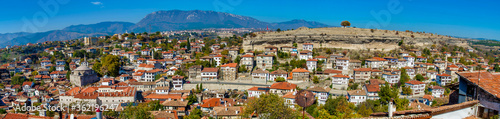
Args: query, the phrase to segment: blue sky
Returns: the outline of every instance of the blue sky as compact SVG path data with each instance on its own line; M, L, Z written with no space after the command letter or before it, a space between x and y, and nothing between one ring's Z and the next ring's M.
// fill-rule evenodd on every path
M123 0L49 0L12 0L10 1L4 1L0 6L0 27L0 33L7 33L25 31L30 32L37 31L39 32L64 28L71 25L96 23L106 21L123 21L136 23L146 15L154 11L179 9L180 10L209 10L232 13L245 16L249 16L267 22L279 22L288 21L294 19L302 19L310 21L316 21L330 25L339 26L340 22L344 20L350 21L353 26L364 28L368 27L381 29L422 31L447 35L464 37L481 38L500 39L500 24L498 21L500 18L500 1L495 1L477 0L473 1L467 0L449 0L445 1L425 0L321 0L300 1L296 0L279 1L257 0L143 0L139 1ZM57 3L55 8L52 4L49 9L59 8L56 10L45 11L43 3Z

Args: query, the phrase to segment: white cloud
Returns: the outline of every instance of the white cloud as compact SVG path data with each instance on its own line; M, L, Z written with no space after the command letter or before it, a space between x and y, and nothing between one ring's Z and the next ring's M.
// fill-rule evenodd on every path
M91 4L96 5L103 5L103 3L98 1L94 2L91 2Z
M94 1L96 2L89 2L94 5L99 6L102 8L104 7L103 3L98 1Z

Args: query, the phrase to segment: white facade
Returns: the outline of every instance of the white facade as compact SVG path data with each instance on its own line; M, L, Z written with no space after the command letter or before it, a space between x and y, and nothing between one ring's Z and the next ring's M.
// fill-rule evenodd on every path
M308 70L312 72L313 71L316 69L317 65L317 60L309 60L306 62L307 68Z
M333 76L335 77L330 78L332 79L332 84L339 85L348 85L349 79L349 77L339 77L341 76L337 77Z
M384 73L383 75L382 73L382 78L384 78L386 82L393 84L398 83L400 79L400 75L396 74L388 74Z
M304 43L306 44L303 44L303 50L306 50L313 51L313 44L308 43Z
M342 70L348 70L349 66L349 59L343 58L337 58L336 63L336 65L337 69Z

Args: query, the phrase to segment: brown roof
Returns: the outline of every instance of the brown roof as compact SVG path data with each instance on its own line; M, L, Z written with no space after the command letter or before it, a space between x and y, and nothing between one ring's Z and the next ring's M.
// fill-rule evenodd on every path
M367 84L365 85L368 92L376 92L380 91L380 88L378 84Z
M330 90L330 88L324 88L317 86L311 88L305 89L309 91L320 92L329 92Z
M349 95L366 95L366 91L364 90L351 90L347 91Z
M216 72L219 70L216 68L205 68L201 71L204 72Z
M266 70L262 70L256 69L258 70L255 70L251 73L268 73L270 72Z
M270 73L271 74L287 74L289 73L283 70L279 69Z
M180 100L172 100L168 101L169 100L165 101L161 104L165 106L178 107L185 107L187 106L189 101L187 100L182 101Z
M173 110L175 111L172 111L172 113L170 113L166 111L149 111L151 114L152 115L157 119L178 119L177 111Z
M324 73L337 73L338 74L343 72L339 70L337 70L331 69L327 69L322 72Z
M497 87L500 87L500 73L493 73L482 71L479 74L476 70L475 72L462 72L456 73L459 75L469 81L475 84L477 84L478 80L478 75L480 76L480 80L479 87L493 95L494 95L498 98L500 98L500 88Z
M430 89L445 89L439 86L429 86Z
M385 80L377 79L369 79L370 84L376 84L377 85L384 84L387 82Z

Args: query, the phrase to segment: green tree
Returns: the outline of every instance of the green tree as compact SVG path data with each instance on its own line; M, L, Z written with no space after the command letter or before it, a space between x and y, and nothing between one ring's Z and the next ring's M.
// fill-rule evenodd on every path
M278 82L282 82L286 81L284 77L276 77L275 81Z
M255 113L260 116L259 117L259 118L280 119L289 119L296 118L298 115L294 110L288 107L285 103L284 99L275 94L263 94L258 98L249 99L249 100L243 111L242 116L245 117L249 117L251 113L252 114Z
M247 69L245 67L241 66L238 68L238 72L247 72Z
M176 70L174 73L174 75L185 76L186 76L184 72L180 70Z
M331 119L336 118L334 115L330 115L330 114L327 110L323 109L321 109L315 112L317 116L316 118L319 119Z
M318 77L316 76L314 76L312 80L314 84L318 84L320 81Z
M380 87L380 91L378 92L380 99L379 99L382 104L388 104L388 102L392 99L399 98L398 96L399 90L396 88L391 87L387 82L385 85Z
M106 116L110 117L117 118L119 117L119 113L113 109L110 109L106 111L103 111L103 115Z
M93 67L93 69L98 69L101 75L108 75L114 77L115 77L119 75L119 71L121 66L120 58L117 56L109 54L110 55L106 55L100 62L101 63L96 65L101 65L101 67L97 66Z
M198 101L198 99L196 95L192 94L188 96L187 100L189 101L188 104L189 105L190 105Z
M202 111L200 109L196 108L194 108L190 113L189 115L184 117L186 119L200 119L203 115L202 116Z
M275 31L280 32L281 32L281 29L279 28Z
M406 86L402 88L402 93L406 95L408 95L412 94L412 89L411 91L410 87Z
M354 104L348 102L346 97L344 96L338 96L336 99L328 98L323 107L326 110L332 115L336 116L338 118L353 118L358 116L354 113L354 108L355 108Z
M424 81L425 79L422 74L417 74L415 77L416 80L420 81Z
M11 78L11 85L21 85L25 80L25 78L18 75L14 76Z
M0 110L0 114L6 114L7 112L5 109L1 108Z
M400 81L398 87L400 86L404 86L404 84L408 81L409 81L410 78L405 69L406 68L401 68L401 72Z
M358 83L353 83L347 87L349 88L347 89L352 90L358 90L356 89L360 86L359 85Z
M342 21L341 24L341 26L346 27L351 25L352 24L348 21Z
M56 70L57 69L53 66L49 68L49 72L52 72Z
M357 112L359 114L364 117L368 117L371 113L373 113L372 109L369 108L369 106L368 108L366 104L362 103Z

